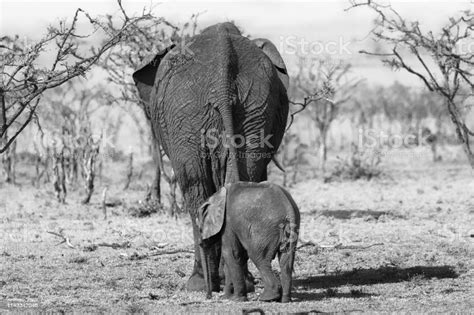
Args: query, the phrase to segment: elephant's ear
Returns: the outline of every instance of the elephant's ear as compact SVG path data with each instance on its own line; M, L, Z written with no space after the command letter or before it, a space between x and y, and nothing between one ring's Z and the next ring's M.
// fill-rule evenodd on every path
M252 40L256 46L263 50L263 51L268 57L272 62L278 71L279 77L286 89L288 89L289 83L289 78L286 66L280 54L274 44L270 41L263 38L259 38Z
M155 81L155 77L159 66L162 60L169 51L175 47L174 44L159 52L154 56L146 60L142 64L133 74L133 78L136 85L139 91L140 96L142 100L148 103L150 99L150 95Z
M199 208L198 213L198 223L200 228L201 236L202 240L206 240L219 233L223 226L225 217L226 205L226 201L227 189L223 187L212 196Z

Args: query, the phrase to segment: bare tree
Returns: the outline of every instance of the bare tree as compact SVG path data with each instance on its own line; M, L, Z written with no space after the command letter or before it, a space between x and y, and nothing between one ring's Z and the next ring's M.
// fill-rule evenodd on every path
M451 119L455 126L458 139L462 144L470 165L474 169L474 154L471 141L474 132L468 128L465 121L466 113L471 109L472 105L464 106L465 100L470 96L472 97L474 89L473 73L474 59L474 51L467 48L474 35L474 12L469 10L459 12L458 16L449 18L446 24L437 35L432 31L425 31L420 28L420 24L416 21L411 22L406 20L395 10L390 6L381 5L369 0L365 2L352 2L351 8L363 6L369 8L377 15L374 28L371 33L376 41L387 44L391 49L386 52L378 52L360 51L365 54L383 57L383 63L396 70L402 69L419 78L429 90L442 96Z
M46 93L42 100L42 105L37 111L36 123L41 135L37 151L47 168L50 158L49 153L53 153L52 161L53 171L53 186L58 196L59 202L64 202L66 195L66 183L72 186L76 186L80 177L84 183L87 197L92 194L98 166L100 162L98 153L100 143L96 139L102 137L104 128L94 134L92 126L92 119L103 107L101 100L103 87L88 88L76 80L72 80L64 85ZM44 131L52 135L52 141L45 141Z
M348 79L347 75L351 68L351 65L342 61L338 61L329 59L312 59L313 63L309 66L304 58L300 58L299 63L299 70L297 75L294 80L296 88L300 90L305 96L302 103L297 103L293 102L293 104L300 105L303 109L310 105L309 112L319 131L319 151L320 169L324 171L327 158L327 139L330 126L339 113L341 106L351 98L351 93L360 81Z
M150 18L151 14L144 11L142 16L130 17L126 14L121 4L121 0L117 1L122 16L119 25L111 28L114 23L111 16L94 18L82 9L77 9L71 21L61 20L57 26L49 26L46 35L34 44L21 40L18 36L14 37L3 36L0 40L0 153L4 153L17 137L32 120L41 97L45 91L59 86L76 77L82 76L110 49L120 42L127 30L142 20ZM100 45L89 50L83 49L82 45L85 40L93 35L96 36L101 33L107 37ZM93 29L88 33L81 33L77 28L84 18ZM49 64L41 67L39 61L52 52L55 56Z

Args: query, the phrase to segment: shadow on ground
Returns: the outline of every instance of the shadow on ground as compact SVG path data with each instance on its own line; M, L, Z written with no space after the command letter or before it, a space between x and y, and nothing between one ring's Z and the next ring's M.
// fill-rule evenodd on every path
M381 211L365 210L353 209L349 210L345 209L339 210L313 210L307 213L303 213L306 215L313 216L311 215L330 217L343 220L349 220L355 218L372 218L378 220L382 216L387 216L391 218L406 219L402 215L395 213L387 211Z
M457 278L458 274L454 270L454 266L417 266L408 268L384 267L373 269L356 269L338 274L332 275L313 276L294 280L293 285L297 288L307 289L330 288L347 285L365 285L385 283L392 283L410 280L416 276L426 279L435 278Z
M348 292L338 292L335 290L333 291L327 291L320 293L313 293L301 291L297 291L292 293L292 301L296 302L311 301L318 301L327 298L367 298L377 296L377 294L372 294L359 291L355 291L347 293Z

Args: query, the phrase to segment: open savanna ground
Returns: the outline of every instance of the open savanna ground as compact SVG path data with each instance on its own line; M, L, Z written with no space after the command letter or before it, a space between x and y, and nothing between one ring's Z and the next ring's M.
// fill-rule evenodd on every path
M60 311L99 312L122 311L131 312L196 312L213 311L241 313L243 309L261 308L266 312L306 312L313 310L324 312L362 311L367 312L418 312L473 311L473 250L474 184L472 171L463 160L451 160L435 163L430 161L429 152L391 152L384 159L382 175L369 181L327 181L321 176L299 182L289 188L302 213L300 243L295 264L293 304L261 303L257 299L263 288L254 265L250 268L257 279L256 293L249 294L250 302L236 303L221 299L221 294L214 293L212 300L206 300L204 293L189 293L183 289L193 263L191 224L187 214L172 219L160 212L147 217L131 216L132 209L140 206L138 200L144 196L144 184L136 179L127 191L122 191L123 185L109 185L109 198L116 206L108 208L108 217L104 220L101 204L101 191L108 183L107 178L100 182L90 206L80 205L82 190L71 191L66 204L57 203L51 185L36 189L25 180L17 185L0 184L0 310L27 308ZM114 166L105 171L105 175L125 176L123 166ZM68 238L68 242L57 245L62 239L47 231L61 234ZM272 174L276 183L280 180L275 170Z

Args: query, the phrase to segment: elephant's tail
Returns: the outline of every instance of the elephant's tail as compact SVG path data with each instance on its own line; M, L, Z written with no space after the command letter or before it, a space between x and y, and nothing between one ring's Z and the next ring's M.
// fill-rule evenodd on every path
M286 220L281 226L280 245L278 252L280 269L280 280L282 288L282 295L281 302L290 302L291 298L292 276L296 251L299 232L300 216L298 208L291 196L285 189L279 187L285 195L289 204Z
M300 215L299 210L295 202L289 193L282 187L278 186L278 187L283 193L285 195L290 206L287 208L288 212L286 215L287 220L282 227L282 234L280 237L281 244L280 249L281 252L290 250L291 251L295 251L298 239L300 222Z
M219 112L222 118L225 135L223 143L224 147L228 149L226 164L225 184L237 181L239 181L238 161L237 152L234 139L233 108L236 104L238 100L236 86L234 81L237 73L237 57L227 30L225 29L218 29L217 43L216 44L217 55L219 59L219 65L216 70L218 72L217 79L217 88L214 92L214 106Z

